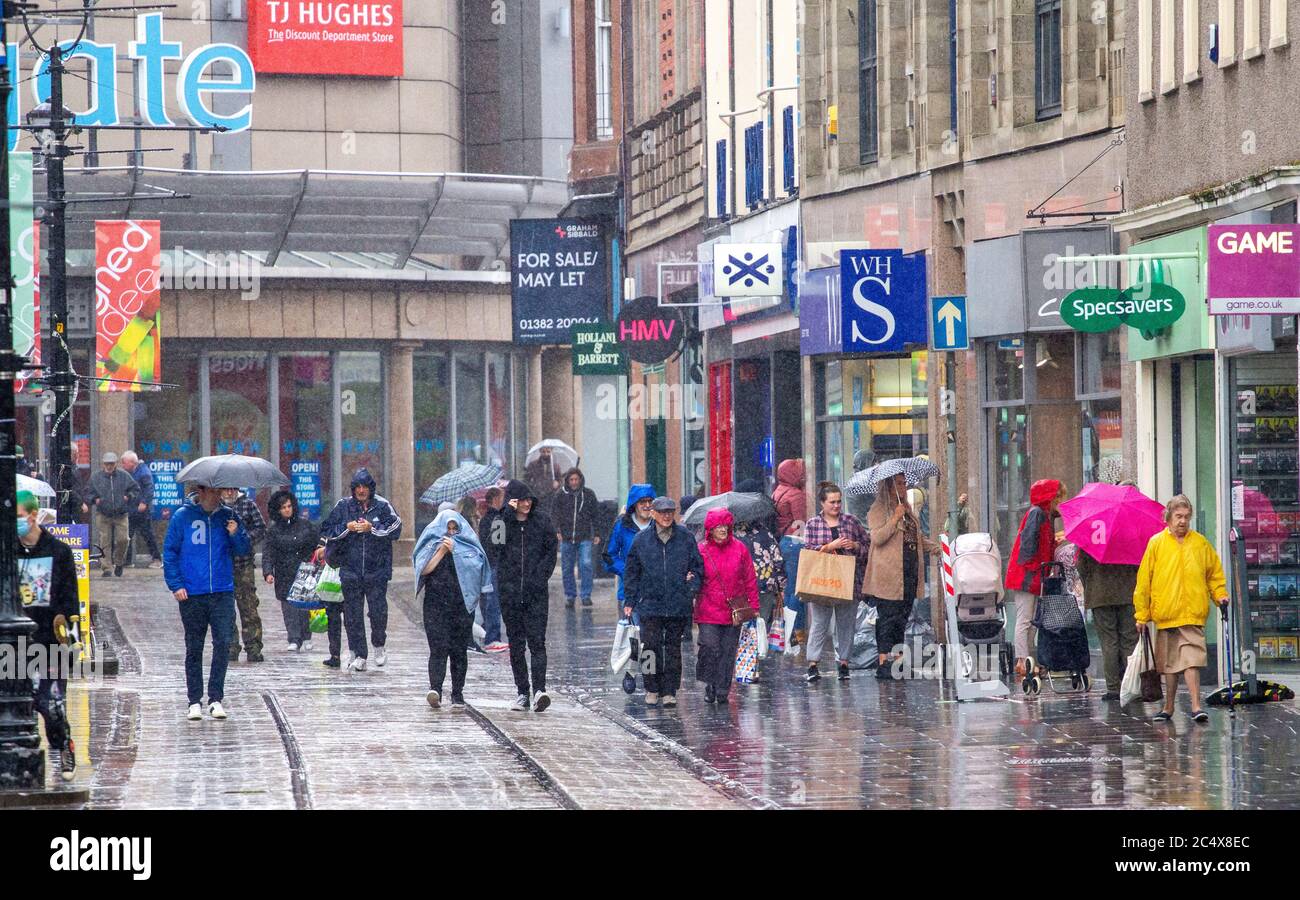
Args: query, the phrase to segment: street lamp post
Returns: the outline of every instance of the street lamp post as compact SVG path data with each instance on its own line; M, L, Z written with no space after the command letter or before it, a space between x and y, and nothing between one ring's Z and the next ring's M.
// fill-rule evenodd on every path
M24 368L25 359L14 352L12 311L13 285L10 250L9 165L7 115L10 84L6 22L0 17L0 121L5 127L0 132L0 199L4 213L0 218L0 790L42 788L45 781L45 762L35 716L32 685L26 666L25 645L35 632L36 624L24 614L20 606L16 551L16 434L14 386L15 375ZM2 672L6 666L13 666L13 674ZM3 13L9 13L10 3L3 4Z

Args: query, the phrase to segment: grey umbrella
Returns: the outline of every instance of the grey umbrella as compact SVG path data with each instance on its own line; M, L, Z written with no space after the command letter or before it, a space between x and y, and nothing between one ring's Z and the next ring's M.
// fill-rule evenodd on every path
M776 509L771 499L760 493L728 492L698 499L682 518L682 524L691 527L703 527L708 510L716 508L725 508L730 512L737 523L745 523L757 521L775 515Z
M889 460L870 467L854 474L845 488L845 494L849 496L870 495L878 493L880 484L900 474L906 475L908 487L917 485L929 479L940 476L939 468L928 459L921 457L909 457Z
M267 460L235 454L201 457L184 467L177 475L175 480L179 483L191 483L216 488L242 488L255 489L281 487L289 484L289 478Z

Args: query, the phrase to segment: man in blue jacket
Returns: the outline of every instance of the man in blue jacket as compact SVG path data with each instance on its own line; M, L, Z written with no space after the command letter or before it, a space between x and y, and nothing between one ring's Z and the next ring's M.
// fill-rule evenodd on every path
M644 676L647 705L675 706L682 673L681 644L685 631L689 629L695 601L703 575L703 562L695 539L687 529L675 522L676 503L670 497L658 497L652 503L653 525L640 532L632 542L624 567L624 614L630 618L635 612L640 618L642 648L652 654L645 661L649 669Z
M607 571L618 576L617 598L619 608L623 608L625 596L624 572L626 558L634 539L652 523L651 508L655 495L654 486L645 483L631 485L624 513L614 524L602 561Z
M334 608L339 604L327 604L330 657L323 662L327 667L340 668L342 630L346 628L350 653L348 668L354 671L366 671L368 652L364 616L368 606L377 668L385 666L388 611L386 591L392 576L392 545L401 535L402 521L388 501L377 494L375 481L366 468L359 468L351 481L351 495L340 500L322 523L320 531L326 561L339 570L343 599L341 612Z
M213 651L208 684L209 713L213 719L226 719L227 714L223 706L225 677L229 661L228 650L234 627L235 611L233 558L251 552L251 544L236 515L221 503L220 490L205 486L200 486L172 516L164 541L164 578L178 603L185 634L185 668L189 709L187 718L192 721L202 720L202 655L207 632L211 626Z

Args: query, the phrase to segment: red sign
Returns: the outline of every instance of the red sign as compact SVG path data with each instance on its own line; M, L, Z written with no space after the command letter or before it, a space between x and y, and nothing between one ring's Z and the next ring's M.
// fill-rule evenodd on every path
M300 74L399 77L403 75L403 13L401 0L250 0L248 12L248 50L258 74Z
M709 365L709 441L710 463L710 494L718 494L732 490L732 363L714 363Z
M160 374L160 349L159 328L161 249L160 222L154 221L96 221L96 377L102 379L96 387L101 391L140 391L143 383L155 382Z

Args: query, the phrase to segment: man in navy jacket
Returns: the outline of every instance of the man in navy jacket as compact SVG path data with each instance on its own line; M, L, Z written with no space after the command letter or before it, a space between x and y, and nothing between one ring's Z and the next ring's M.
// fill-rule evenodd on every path
M202 720L202 657L208 629L212 630L213 653L208 684L209 713L215 720L228 718L223 704L229 645L233 634L235 614L233 558L251 552L251 542L234 512L221 503L220 489L200 486L172 516L164 542L164 579L178 602L185 633L185 668L189 709L187 718L192 721Z
M330 656L323 664L333 668L340 667L342 631L346 628L351 656L347 667L358 672L366 669L368 654L364 615L368 605L376 667L385 666L388 611L386 591L392 576L392 545L401 535L402 521L388 501L377 494L375 481L366 468L359 468L351 481L351 495L340 500L322 523L320 531L326 563L338 569L343 595L342 611L334 609L340 604L328 604L329 625L328 632Z

